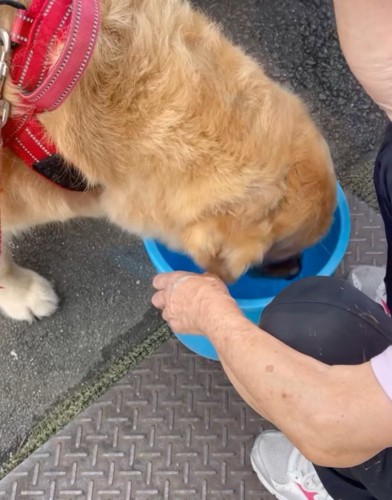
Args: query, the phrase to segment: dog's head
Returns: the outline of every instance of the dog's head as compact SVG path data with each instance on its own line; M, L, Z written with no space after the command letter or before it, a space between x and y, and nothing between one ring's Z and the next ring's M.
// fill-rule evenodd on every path
M227 205L216 206L202 219L190 227L186 235L186 248L204 268L216 273L230 283L253 266L267 265L271 270L274 265L292 259L292 264L298 266L298 261L294 257L323 237L330 227L336 203L336 181L329 149L322 135L310 117L306 108L296 96L270 82L270 88L259 101L253 99L252 106L242 108L243 116L238 125L244 131L244 119L248 126L243 145L246 154L244 163L232 168L235 173L229 181L239 187L231 202L227 199ZM295 270L287 268L287 277Z

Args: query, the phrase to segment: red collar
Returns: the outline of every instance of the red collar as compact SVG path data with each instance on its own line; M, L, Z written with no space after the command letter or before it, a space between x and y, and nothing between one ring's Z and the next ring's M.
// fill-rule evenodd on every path
M12 113L6 125L3 129L4 145L9 148L29 166L46 177L52 177L45 174L52 158L58 167L60 158L57 154L55 147L47 137L43 128L37 119L37 114L56 109L70 93L83 74L92 55L98 36L100 21L99 0L33 0L28 10L18 10L11 31L11 40L16 46L12 54L10 76L20 92L19 96L21 105L20 109L27 110L20 114ZM54 65L48 66L48 56L55 45L63 41L62 52ZM57 174L60 176L64 175L64 171Z

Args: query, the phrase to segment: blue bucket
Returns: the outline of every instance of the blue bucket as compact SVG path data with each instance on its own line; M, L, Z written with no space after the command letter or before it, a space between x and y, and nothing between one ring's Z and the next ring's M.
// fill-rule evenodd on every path
M315 245L305 250L302 255L302 269L300 275L295 280L314 275L325 276L332 276L344 257L350 239L350 214L348 204L343 190L338 183L337 206L331 228L325 237ZM229 287L231 294L247 318L257 324L265 307L272 301L274 297L294 280L263 278L246 273L239 280ZM172 251L162 244L154 240L148 239L143 242L147 252L153 264L158 272L170 272L174 270L180 270L200 273L201 269L186 255ZM211 342L205 337L197 335L185 335L177 334L178 339L192 351L204 357L214 360L218 360L218 356Z

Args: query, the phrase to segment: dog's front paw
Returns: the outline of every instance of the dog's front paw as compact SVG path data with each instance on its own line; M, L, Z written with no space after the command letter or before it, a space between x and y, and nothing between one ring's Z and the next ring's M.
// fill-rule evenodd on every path
M35 319L40 319L52 315L57 309L59 300L50 283L45 279L33 271L19 267L14 265L11 271L0 277L0 310L7 316L16 320L32 322Z

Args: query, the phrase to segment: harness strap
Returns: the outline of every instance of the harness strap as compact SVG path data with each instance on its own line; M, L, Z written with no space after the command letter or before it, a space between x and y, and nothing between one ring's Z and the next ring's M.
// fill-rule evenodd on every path
M12 61L11 77L21 90L21 97L23 102L34 107L35 112L51 111L57 108L69 94L80 79L92 55L98 37L100 13L99 0L35 0L27 11L18 11L11 32L11 40L19 44L15 50ZM59 40L65 41L62 50L55 64L49 69L48 55Z
M4 128L4 146L8 147L31 168L56 184L66 188L79 191L87 189L87 183L72 165L67 164L57 152L54 144L50 141L37 117L39 113L56 109L67 97L82 76L91 58L99 34L100 8L99 0L34 0L28 10L18 9L11 31L11 40L16 46L12 55L10 76L20 92L20 113L12 115ZM55 64L50 58L55 48L63 42L63 46ZM60 173L55 169L61 167ZM76 185L72 183L77 179Z

